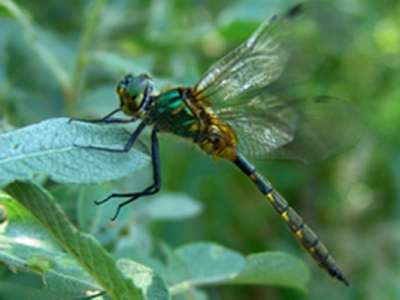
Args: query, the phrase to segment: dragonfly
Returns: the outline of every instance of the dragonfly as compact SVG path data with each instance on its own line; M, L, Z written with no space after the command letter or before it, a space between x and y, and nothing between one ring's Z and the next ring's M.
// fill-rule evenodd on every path
M115 193L96 203L101 204L115 198L124 200L119 204L113 220L117 217L122 207L142 197L156 194L161 189L161 177L158 138L158 133L170 133L195 143L215 160L224 159L234 164L249 178L272 205L300 242L320 266L332 276L349 286L349 282L325 246L314 232L247 158L251 156L270 159L293 159L308 163L324 159L353 145L360 137L363 131L363 122L357 106L348 101L328 96L309 97L296 99L282 93L286 88L305 80L314 72L324 56L323 52L332 46L328 40L334 35L326 23L332 19L332 9L315 4L297 4L283 14L273 16L260 25L250 38L213 65L193 87L178 86L155 94L153 79L147 73L135 76L128 74L118 84L116 90L120 102L119 107L101 119L88 121L96 123L139 123L122 149L114 149L91 146L83 146L90 149L124 153L129 151L145 128L151 127L151 153L153 173L153 183L142 191L130 193ZM115 114L123 112L128 118L116 118Z

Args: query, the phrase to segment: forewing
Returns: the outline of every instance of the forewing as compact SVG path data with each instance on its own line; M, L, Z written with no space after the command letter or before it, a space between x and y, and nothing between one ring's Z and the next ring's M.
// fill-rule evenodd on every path
M275 92L276 88L275 84L284 85L289 85L303 81L311 75L327 51L331 48L337 35L331 32L336 32L330 23L334 23L336 11L327 5L315 3L298 4L284 14L272 17L260 25L250 38L211 67L194 87L192 93L198 99L204 97L209 98L213 104L221 107L236 104L244 103L263 91Z
M262 158L279 159L293 159L308 163L316 162L338 153L349 147L359 139L365 130L365 121L357 106L349 101L326 96L321 96L310 99L296 100L292 101L284 97L265 93L255 98L246 105L232 107L217 111L218 118L225 124L229 124L234 131L238 141L238 149L244 154Z

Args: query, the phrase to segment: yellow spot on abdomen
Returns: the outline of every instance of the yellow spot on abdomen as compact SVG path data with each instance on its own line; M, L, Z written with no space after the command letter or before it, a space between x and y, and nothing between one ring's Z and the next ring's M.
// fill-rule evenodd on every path
M286 211L285 212L281 214L282 218L287 222L291 221L290 220L290 217L289 219L288 215Z
M266 196L270 201L274 203L275 202L275 198L273 196L271 192L267 194L266 195Z
M302 229L299 230L295 232L296 236L300 239L303 239L304 238L303 231Z

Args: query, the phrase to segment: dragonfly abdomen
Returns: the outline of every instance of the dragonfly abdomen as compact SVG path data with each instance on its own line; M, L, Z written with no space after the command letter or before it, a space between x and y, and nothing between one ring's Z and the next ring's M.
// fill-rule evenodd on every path
M237 151L237 158L233 161L255 184L262 193L266 197L281 216L300 242L303 247L307 250L317 263L333 277L335 277L342 281L347 285L350 284L343 274L325 246L314 232L304 221L299 215L279 193L273 188L272 184L259 173L256 169L241 153Z

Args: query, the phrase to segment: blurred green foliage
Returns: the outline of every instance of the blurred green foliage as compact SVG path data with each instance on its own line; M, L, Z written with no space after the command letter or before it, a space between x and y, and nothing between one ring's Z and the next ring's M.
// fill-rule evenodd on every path
M309 94L327 94L355 101L365 113L370 128L363 140L348 152L317 165L305 166L289 162L258 161L256 165L321 237L351 282L353 287L348 288L333 280L315 265L298 245L284 224L246 177L224 161L217 164L193 146L168 135L160 140L163 191L179 191L190 195L204 203L204 212L195 219L153 223L150 229L154 238L164 240L173 247L192 241L211 240L244 253L277 250L288 252L303 258L309 265L313 273L307 296L292 290L261 286L230 286L207 289L211 299L320 299L328 294L330 299L400 299L400 136L397 131L400 125L400 3L395 0L351 0L330 2L346 15L345 22L351 37L343 46L342 54L329 62L311 81ZM11 2L2 0L0 6L0 114L2 131L59 116L90 118L98 118L116 108L115 83L126 73L146 72L152 75L159 90L175 85L193 85L212 63L246 39L263 20L294 5L295 1L227 1L168 0L68 1L52 0ZM61 201L72 220L78 205L89 211L98 209L87 199L102 198L110 191L127 191L138 190L152 180L150 170L146 169L133 176L105 187L91 187L89 194L80 187L61 187L49 182L45 183ZM101 228L93 229L103 245L111 245L116 240L105 217ZM132 213L140 207L139 202L125 209L121 222L129 225ZM21 279L13 280L6 266L1 271L11 286L18 288ZM151 247L143 241L142 248Z

